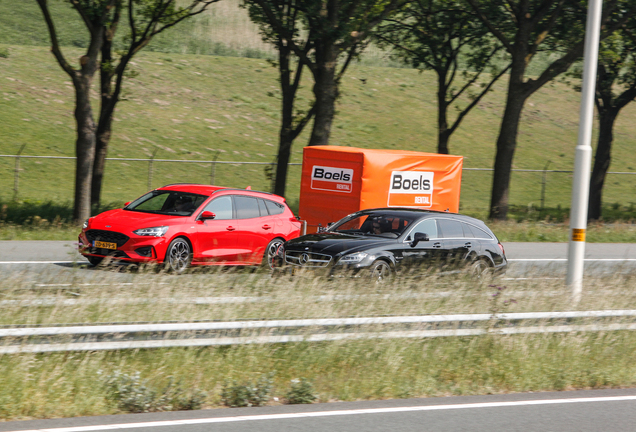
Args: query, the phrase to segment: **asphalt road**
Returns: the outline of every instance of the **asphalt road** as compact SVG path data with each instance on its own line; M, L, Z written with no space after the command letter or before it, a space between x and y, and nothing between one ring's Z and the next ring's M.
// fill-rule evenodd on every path
M498 395L332 403L304 405L287 405L256 408L243 408L161 413L10 422L0 423L0 432L34 431L61 432L104 431L117 430L169 432L254 432L319 431L360 432L412 431L529 432L535 431L584 432L592 431L633 432L636 428L636 389L527 393Z
M67 272L74 268L74 263L86 264L85 268L89 269L87 261L76 252L75 242L61 241L0 241L0 268L4 271L31 271L38 272L42 271L42 266L57 267L54 271ZM504 245L509 264L508 277L522 277L538 273L548 276L560 276L565 274L567 265L567 243L505 243ZM603 244L599 243L586 243L585 264L586 272L598 276L614 274L618 272L631 272L636 271L636 244L622 243Z

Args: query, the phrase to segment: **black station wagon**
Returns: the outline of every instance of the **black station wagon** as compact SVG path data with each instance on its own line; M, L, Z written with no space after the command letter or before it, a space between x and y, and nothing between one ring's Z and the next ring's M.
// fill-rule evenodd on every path
M415 271L427 272L432 269L455 270L461 267L467 268L472 275L479 276L486 271L502 274L508 266L503 247L491 230L480 220L463 215L406 208L380 208L360 211L352 214L329 226L325 231L292 239L284 244L284 260L286 264L302 268L323 270L330 274L349 271L358 275L366 271L373 279L382 280L396 274Z

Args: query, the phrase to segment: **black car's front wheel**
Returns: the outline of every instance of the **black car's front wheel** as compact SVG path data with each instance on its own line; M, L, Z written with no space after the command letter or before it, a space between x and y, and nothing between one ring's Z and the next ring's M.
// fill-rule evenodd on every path
M393 272L390 265L386 261L382 260L376 260L371 266L370 271L370 275L372 280L379 283L388 281L393 277Z
M184 272L189 266L192 259L192 253L190 245L186 239L180 237L173 240L168 247L166 255L165 264L167 270L178 274Z

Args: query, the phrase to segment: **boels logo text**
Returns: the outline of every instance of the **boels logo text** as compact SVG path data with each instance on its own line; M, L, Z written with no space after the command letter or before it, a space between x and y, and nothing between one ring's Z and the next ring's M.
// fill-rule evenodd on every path
M352 169L318 166L313 166L311 180L311 189L348 193L351 193L352 189L352 181L354 172Z
M426 208L432 206L432 202L434 186L434 172L410 171L393 171L391 175L391 181L389 189L388 200L387 206L392 207L421 207Z

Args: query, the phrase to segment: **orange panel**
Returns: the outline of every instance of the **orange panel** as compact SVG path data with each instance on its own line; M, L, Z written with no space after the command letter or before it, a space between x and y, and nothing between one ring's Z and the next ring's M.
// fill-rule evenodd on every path
M299 211L300 217L308 221L308 232L314 232L319 223L323 226L361 209L384 207L410 207L452 212L458 212L459 204L463 158L459 156L445 155L409 151L365 149L332 146L316 146L304 148Z

